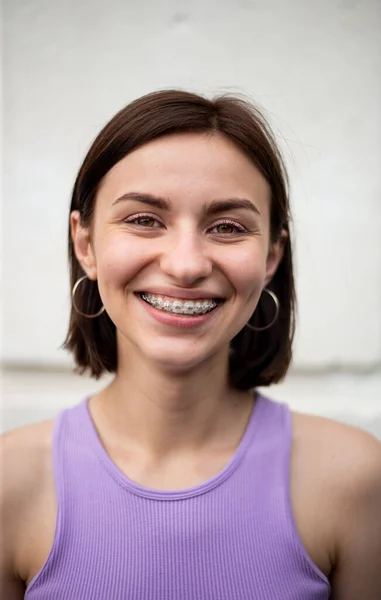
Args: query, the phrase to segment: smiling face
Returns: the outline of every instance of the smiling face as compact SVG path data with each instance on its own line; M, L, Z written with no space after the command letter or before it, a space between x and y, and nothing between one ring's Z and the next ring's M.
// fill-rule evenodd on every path
M137 352L141 358L177 370L190 369L214 356L226 356L230 341L244 326L254 311L263 289L275 272L282 255L282 242L270 244L270 189L268 183L247 157L227 138L221 134L205 135L194 133L182 133L160 138L146 144L129 154L112 168L104 178L97 195L91 229L82 227L77 210L71 215L72 231L76 255L89 278L98 280L99 291L107 313L116 326L119 362Z

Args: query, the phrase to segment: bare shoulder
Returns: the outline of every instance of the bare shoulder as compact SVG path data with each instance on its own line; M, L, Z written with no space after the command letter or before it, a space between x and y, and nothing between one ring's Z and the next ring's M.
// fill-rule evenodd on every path
M379 557L381 553L381 443L372 435L360 429L325 418L293 413L293 433L292 470L294 482L295 498L300 499L299 514L305 514L307 503L318 526L318 531L329 560L333 594L334 599L371 598L381 597L381 572L379 568ZM308 518L312 518L310 511Z
M361 429L325 418L293 412L293 442L296 452L304 457L307 462L311 460L316 468L322 468L336 489L344 488L347 493L355 485L355 492L359 492L359 485L364 486L375 480L379 480L381 475L381 443L371 434Z
M7 432L0 435L0 458L2 475L0 493L0 506L2 533L6 555L2 557L3 568L15 570L15 578L18 574L19 557L23 556L25 548L32 541L28 538L29 526L33 521L37 510L41 510L41 500L48 489L52 489L52 476L53 470L51 449L52 445L53 418L34 424L24 426Z
M47 465L46 461L50 458L53 426L54 419L50 419L33 424L23 426L6 432L0 435L0 454L4 476L3 479L3 485L5 493L12 493L12 491L19 491L24 488L31 492L34 488L39 486L39 476L43 476Z

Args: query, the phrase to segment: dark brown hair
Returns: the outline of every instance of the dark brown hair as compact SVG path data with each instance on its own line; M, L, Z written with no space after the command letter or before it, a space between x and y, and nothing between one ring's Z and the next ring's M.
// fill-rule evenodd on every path
M156 138L173 133L186 132L221 132L246 154L269 183L271 190L271 239L276 242L283 230L287 232L283 258L268 288L277 295L280 305L279 317L272 328L256 333L245 326L231 342L230 369L230 381L237 389L248 389L280 381L285 375L291 360L291 349L294 330L295 296L291 244L289 227L290 216L287 173L273 134L265 118L257 108L242 98L223 95L212 100L184 91L166 90L152 93L135 100L116 114L97 136L82 164L73 189L70 211L79 210L83 225L90 225L98 188L103 178L113 166L134 149ZM96 319L81 317L72 306L65 347L73 352L78 372L89 371L96 379L105 372L116 372L117 366L116 333L115 326L105 311ZM75 297L77 308L87 314L93 314L99 310L101 302L96 282L85 280L79 287ZM268 294L264 292L250 321L255 327L262 327L271 322L274 314L274 304ZM69 227L69 252L71 287L84 273L76 257Z

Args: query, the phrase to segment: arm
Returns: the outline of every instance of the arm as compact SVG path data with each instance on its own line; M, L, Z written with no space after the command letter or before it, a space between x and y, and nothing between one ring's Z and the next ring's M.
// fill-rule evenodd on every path
M15 506L17 506L17 494L21 491L18 482L20 479L18 476L19 471L15 466L14 440L11 433L7 433L0 436L0 463L1 467L0 490L0 598L5 600L20 600L24 598L25 585L21 578L17 575L14 562L14 540Z
M14 575L11 571L10 567L6 563L6 559L4 559L2 550L0 552L0 598L8 600L22 600L24 597L25 586L23 582ZM3 543L2 539L0 543Z
M375 438L361 431L352 432L350 446L346 440L341 450L344 459L342 465L345 469L338 490L338 514L336 538L337 542L335 567L332 578L332 600L381 600L381 445Z

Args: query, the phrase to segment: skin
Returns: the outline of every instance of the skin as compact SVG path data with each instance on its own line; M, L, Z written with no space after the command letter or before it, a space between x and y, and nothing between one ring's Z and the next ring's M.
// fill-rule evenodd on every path
M179 134L153 141L127 156L105 176L97 197L94 218L90 228L83 227L76 211L70 216L76 255L89 278L98 281L102 301L117 330L119 369L111 384L90 400L90 412L104 446L118 467L132 479L145 486L160 489L181 489L203 482L219 471L230 459L243 434L253 407L253 395L231 389L227 382L228 343L250 318L267 283L271 280L282 257L284 236L273 245L270 241L269 221L270 187L250 161L228 140L220 135ZM290 491L295 522L301 541L315 564L331 579L333 600L375 600L381 596L381 446L371 435L326 419L293 413ZM56 508L51 451L52 420L11 431L1 437L1 448L5 482L0 497L4 541L0 564L0 595L12 600L22 599L25 586L43 565L53 542ZM176 296L206 292L225 300L211 318L194 329L165 325L155 320L134 292L147 290L164 285ZM255 209L231 207L218 214L205 215L204 206L210 208L215 200L246 199ZM172 204L169 210L148 205L139 199L117 200L131 192L161 197ZM226 221L234 222L242 232L221 223Z
M77 256L88 276L97 281L104 306L116 326L119 368L114 383L95 402L120 439L139 446L154 461L197 451L218 444L227 434L231 423L248 419L253 397L230 390L226 382L229 342L245 325L254 311L263 288L273 275L282 256L283 240L270 246L269 225L270 190L267 182L247 158L228 140L221 136L204 136L197 134L181 134L155 140L125 157L106 176L98 194L92 229L82 228L77 212L72 214L72 232ZM190 291L226 299L205 325L190 330L158 324L147 312L144 303L136 298L135 291L152 291L157 286L169 286L172 296L182 298ZM247 208L234 208L218 214L205 216L203 210L217 200L227 200L232 198L246 199L259 214ZM155 195L172 204L169 210L158 209L136 200L117 201L122 195L133 192ZM135 219L146 214L150 228ZM105 405L115 407L106 417ZM236 225L222 224L229 220Z

